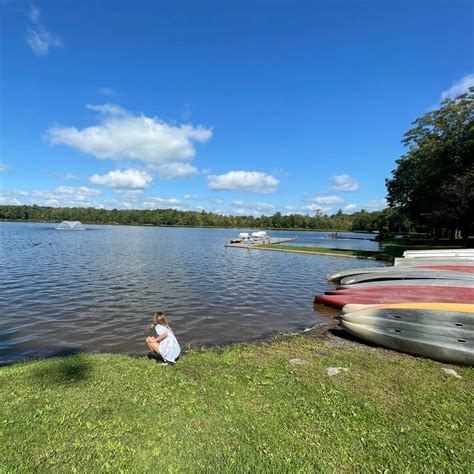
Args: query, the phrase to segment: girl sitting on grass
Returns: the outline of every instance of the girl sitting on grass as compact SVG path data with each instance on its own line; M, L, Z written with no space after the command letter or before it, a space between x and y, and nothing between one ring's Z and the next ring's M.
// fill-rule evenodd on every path
M155 329L158 337L147 337L146 342L148 346L155 354L166 362L174 364L179 355L181 350L178 342L169 325L169 324L163 312L156 312L154 315L154 323L151 327Z

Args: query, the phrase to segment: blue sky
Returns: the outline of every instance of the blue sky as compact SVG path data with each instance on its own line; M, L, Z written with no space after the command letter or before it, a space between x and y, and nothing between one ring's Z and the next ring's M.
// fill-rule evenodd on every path
M473 4L469 1L263 1L255 2L49 1L27 2L4 0L1 4L1 96L0 203L83 206L114 208L155 208L202 209L229 214L324 213L384 208L385 181L403 151L400 140L412 121L447 97L453 97L474 84L473 45Z

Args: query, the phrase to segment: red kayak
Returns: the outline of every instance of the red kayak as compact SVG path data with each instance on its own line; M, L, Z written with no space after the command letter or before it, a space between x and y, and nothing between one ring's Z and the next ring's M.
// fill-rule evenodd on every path
M326 292L325 295L315 297L314 304L322 304L336 308L341 308L346 304L384 304L408 302L422 302L427 301L434 302L474 304L474 289L462 287L430 286L406 286L402 287L396 286L376 286L360 288L348 289Z
M431 269L444 270L458 272L463 272L474 273L474 265L458 265L460 266L454 265L438 265L418 266L417 264L417 268L426 268Z

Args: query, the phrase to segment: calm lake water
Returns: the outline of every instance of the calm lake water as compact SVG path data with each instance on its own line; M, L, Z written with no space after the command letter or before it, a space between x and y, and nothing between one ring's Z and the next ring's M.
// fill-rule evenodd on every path
M324 321L324 316L313 310L313 296L331 287L326 278L328 273L337 269L381 265L372 261L231 248L224 248L224 243L247 229L205 229L86 225L87 231L57 231L56 224L34 223L0 223L0 364L28 358L65 353L77 350L127 353L133 354L146 352L144 342L154 311L165 311L182 346L189 344L219 344L260 339L281 332L301 331ZM361 239L373 236L358 234L343 234L358 240L327 240L323 232L270 232L275 236L297 236L299 245L338 246L344 248L378 249L378 243Z

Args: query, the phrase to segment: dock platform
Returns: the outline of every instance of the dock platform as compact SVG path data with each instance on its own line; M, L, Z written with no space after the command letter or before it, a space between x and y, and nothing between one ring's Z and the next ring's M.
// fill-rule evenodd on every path
M246 240L236 243L227 242L224 247L246 248L259 247L257 246L265 245L280 244L286 242L295 241L297 238L284 238L266 237L266 238L255 240Z

